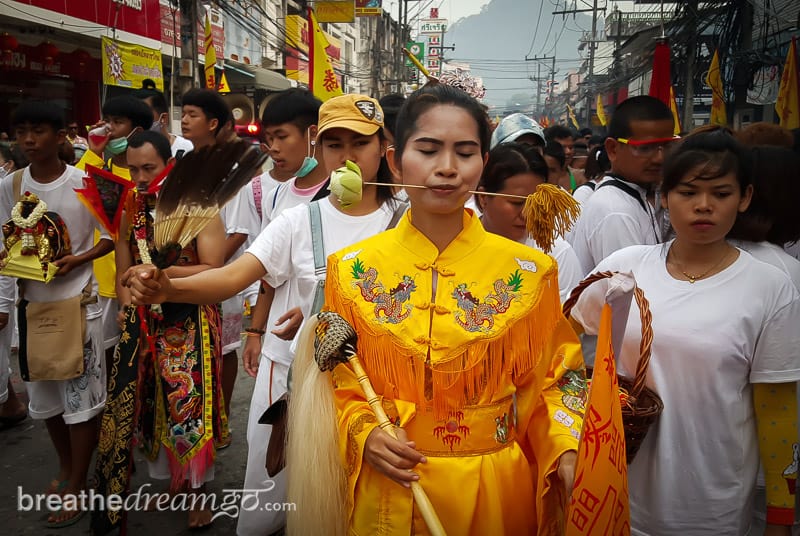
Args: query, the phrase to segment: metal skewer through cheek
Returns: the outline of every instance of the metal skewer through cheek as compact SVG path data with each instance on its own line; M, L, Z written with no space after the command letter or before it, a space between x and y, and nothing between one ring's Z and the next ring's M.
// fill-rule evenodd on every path
M501 193L481 191L470 190L466 192L472 194L493 196L513 198L527 200L528 196ZM396 185L390 185L400 188L407 188L430 189L428 186L421 185L401 184ZM387 183L371 182L364 181L363 184L366 185L387 186Z

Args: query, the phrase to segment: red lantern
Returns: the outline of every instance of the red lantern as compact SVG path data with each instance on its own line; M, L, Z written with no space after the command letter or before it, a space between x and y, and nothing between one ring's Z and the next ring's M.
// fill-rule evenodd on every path
M42 60L45 66L52 66L60 52L58 48L52 43L47 40L39 45L38 49Z
M2 54L2 63L5 65L11 64L13 60L13 53L18 47L18 42L16 38L5 31L0 37L0 54Z

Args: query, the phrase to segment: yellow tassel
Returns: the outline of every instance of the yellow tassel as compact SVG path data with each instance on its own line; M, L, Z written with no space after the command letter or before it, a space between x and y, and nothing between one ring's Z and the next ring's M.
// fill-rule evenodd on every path
M543 184L538 186L536 192L527 197L523 210L528 233L546 253L550 252L556 238L565 234L571 229L580 212L579 204L568 192L552 184Z

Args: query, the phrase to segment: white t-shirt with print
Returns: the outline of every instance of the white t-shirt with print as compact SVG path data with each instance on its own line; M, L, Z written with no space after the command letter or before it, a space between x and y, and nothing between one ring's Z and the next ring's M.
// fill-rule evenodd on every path
M183 151L182 155L189 152L193 151L193 143L187 139L183 137L178 135L174 135L175 138L171 145L171 152L173 157L177 157L179 151Z
M30 167L24 167L20 190L32 192L47 203L48 211L55 212L61 216L68 230L73 255L80 255L94 247L94 232L99 226L96 220L79 200L74 189L83 187L83 172L72 166L67 166L63 174L51 183L40 183L31 177ZM91 280L96 294L97 284L93 277L91 262L87 262L62 277L57 276L48 283L30 280L22 280L25 299L32 302L47 302L67 299L78 295ZM11 211L18 199L18 192L13 192L13 182L10 177L0 183L0 221L5 222L11 218ZM100 308L91 305L87 310L87 318L93 318ZM100 238L111 239L105 230L101 230Z
M315 274L309 209L305 204L284 211L262 231L246 252L259 259L267 272L264 279L276 290L267 325L268 334L263 341L262 356L289 366L292 360L291 341L285 341L269 333L275 326L276 320L292 307L300 307L305 318L309 315L317 282ZM364 216L352 216L335 209L329 199L325 198L319 201L325 257L348 246L385 230L394 215L391 203L384 203L378 210Z
M615 251L631 245L649 245L661 242L661 231L655 208L647 201L645 190L636 184L621 180L636 193L636 197L612 185L602 185L611 179L607 177L597 185L596 189L581 208L581 214L570 236L572 246L581 264L584 274L588 274L599 262Z
M598 271L631 271L650 304L654 337L647 384L663 399L664 410L649 432L628 471L632 533L638 535L738 535L747 533L753 511L753 500L759 463L756 424L752 400L752 383L782 383L800 380L800 296L789 278L777 268L757 260L743 250L733 264L720 273L693 283L674 279L666 270L666 254L670 244L650 246L634 246L616 251L598 265ZM635 303L631 308L619 362L619 372L632 377L638 360L641 324ZM591 333L596 334L605 285L597 283L585 291L572 314Z

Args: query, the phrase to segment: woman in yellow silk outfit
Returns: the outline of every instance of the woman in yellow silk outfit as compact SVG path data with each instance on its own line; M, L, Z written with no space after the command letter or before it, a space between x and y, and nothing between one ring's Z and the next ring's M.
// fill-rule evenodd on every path
M338 417L340 462L346 475L345 508L350 535L426 534L428 529L414 503L408 482L419 479L449 535L522 534L560 534L563 506L572 483L578 438L582 423L583 363L577 338L560 311L556 264L549 256L485 231L476 215L462 207L480 178L490 137L487 118L479 103L458 89L439 85L423 88L410 97L398 117L396 144L387 155L394 174L405 185L424 185L427 189L407 188L412 208L394 229L353 245L329 257L325 307L342 315L358 333L358 354L390 418L398 428L398 441L380 429L353 372L343 365L333 371L334 397ZM289 533L302 534L323 529L300 501L289 519ZM312 426L314 417L307 415L299 422L290 420L290 436L301 426ZM296 376L292 397L310 391ZM290 438L289 455L300 459ZM290 501L295 496L290 475Z
M323 398L326 386L330 401L305 412L290 408L288 457L290 508L287 528L290 534L361 535L427 534L427 528L414 503L409 481L420 480L449 536L480 535L562 534L564 504L572 486L585 391L579 341L560 311L556 262L542 253L485 231L475 215L462 207L479 181L490 143L489 120L479 103L460 90L440 85L421 88L409 98L398 116L395 147L386 152L395 177L406 185L426 188L406 188L412 207L395 228L329 256L326 284L326 307L342 315L359 333L358 353L398 432L398 440L381 430L353 374L343 365L334 370L333 384L319 372L301 340L294 368L291 408L306 407L295 400ZM170 282L146 269L127 279L135 303L163 301ZM231 281L241 279L244 270L234 269L228 274ZM378 113L366 103L359 109L367 116ZM317 384L306 382L309 370L316 373ZM210 275L195 278L212 288ZM321 441L328 429L331 441Z

